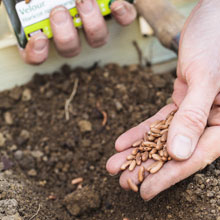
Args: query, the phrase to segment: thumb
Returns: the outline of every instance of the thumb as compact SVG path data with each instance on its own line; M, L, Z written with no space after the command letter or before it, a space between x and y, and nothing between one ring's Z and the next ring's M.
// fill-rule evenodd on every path
M189 86L186 96L180 106L178 110L173 119L169 129L168 138L168 151L172 158L179 160L185 160L189 158L193 153L201 135L202 135L206 126L208 117L212 104L217 93L217 90L210 86L212 84L200 82Z

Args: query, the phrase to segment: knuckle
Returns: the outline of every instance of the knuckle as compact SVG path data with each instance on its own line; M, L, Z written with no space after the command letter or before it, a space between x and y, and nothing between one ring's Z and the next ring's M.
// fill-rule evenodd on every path
M94 24L90 25L87 26L86 31L89 37L89 38L94 39L96 39L98 35L99 36L102 35L104 39L105 35L105 32L103 35L103 22L98 21L94 26Z
M63 35L62 37L56 37L55 40L57 44L61 45L65 45L69 43L74 41L76 37L75 36L74 34L70 34L66 36Z
M185 124L195 132L197 133L201 133L204 129L206 125L208 116L206 112L204 110L200 109L196 108L198 109L184 109L180 115L178 116L182 117L182 121L184 121L184 125Z

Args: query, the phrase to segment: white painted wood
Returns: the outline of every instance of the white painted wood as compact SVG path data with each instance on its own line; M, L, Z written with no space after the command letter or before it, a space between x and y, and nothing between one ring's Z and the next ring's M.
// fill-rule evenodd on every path
M80 35L82 43L82 53L77 57L69 59L64 59L58 55L52 43L51 42L51 47L49 59L42 65L38 66L33 66L25 64L20 57L16 46L12 46L15 42L14 38L9 28L2 8L0 8L0 47L3 47L0 50L0 90L4 90L19 85L24 84L32 78L33 74L37 72L41 74L50 73L60 68L65 63L70 65L73 67L80 66L87 67L91 66L95 62L99 62L100 65L113 62L123 65L129 64L138 63L138 55L132 43L133 39L137 42L143 53L143 56L155 64L167 61L175 58L176 57L174 53L162 47L156 39L152 37L148 38L144 38L140 32L138 20L128 27L122 28L112 19L107 22L110 34L108 43L101 48L93 49L89 47L81 30ZM189 14L196 1L190 0L173 0L174 3L178 3L180 6L180 11L187 15Z

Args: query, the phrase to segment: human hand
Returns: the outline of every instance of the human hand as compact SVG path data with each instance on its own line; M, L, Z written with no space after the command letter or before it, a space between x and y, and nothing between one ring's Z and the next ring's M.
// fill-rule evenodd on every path
M169 129L167 144L169 154L175 159L183 162L172 161L167 163L158 173L153 175L146 173L146 178L141 187L140 192L142 197L147 200L151 199L160 192L206 166L219 156L218 135L220 131L219 122L219 107L220 99L218 94L220 90L220 80L219 65L220 45L216 45L220 36L220 31L216 29L218 23L220 6L220 2L216 0L211 2L203 0L199 3L187 21L181 36L180 49L178 64L177 79L174 86L173 101L178 106L178 110L173 119ZM144 122L120 136L116 142L116 150L120 152L108 160L107 169L111 174L117 174L126 157L131 151L130 146L138 139L142 138L144 133L148 131L150 123L156 120L165 118L167 114L175 108L173 104L164 108L154 117ZM125 171L121 174L120 183L123 188L128 189L127 180L129 177L138 185L137 172L135 168L134 172ZM146 168L152 161L148 160L144 165ZM208 120L209 127L205 129Z
M203 169L207 165L214 161L214 160L220 156L220 148L219 139L218 135L220 135L220 126L212 126L206 128L197 145L196 149L193 154L188 160L182 161L176 161L174 160L166 162L164 166L157 173L153 174L149 174L149 172L145 171L145 180L141 183L140 190L141 197L146 200L149 200L156 196L157 194L173 185L178 182L186 178L199 170ZM138 140L142 139L145 133L149 131L150 124L158 120L164 120L169 113L176 109L176 107L173 103L162 108L156 115L145 121L121 135L117 140L115 145L116 149L119 153L112 156L108 161L106 167L108 171L111 175L117 175L121 170L122 163L123 165L126 160L126 157L131 154L133 148L129 147ZM127 170L123 171L120 177L120 184L124 189L129 190L130 189L127 181L129 178L137 185L139 185L138 174L139 167L137 165L136 168L131 172ZM149 167L153 160L149 160L141 163L145 168ZM213 120L215 115L213 111Z
M54 37L53 38L56 48L58 52L61 56L68 57L73 57L79 54L81 49L79 36L76 28L74 27L72 19L69 12L65 7L60 6L55 8L51 11L50 18L51 26ZM96 0L76 0L76 6L82 20L83 24L83 28L88 42L90 46L94 48L99 47L103 45L107 42L108 36L108 32L106 24L104 18L101 13L98 5ZM47 59L48 55L49 45L49 41L47 37L42 33L33 36L29 41L25 49L20 49L21 56L27 63L32 64L38 64L42 63ZM133 5L125 1L116 1L112 3L111 8L112 14L115 18L121 25L125 26L131 23L136 17L136 11Z

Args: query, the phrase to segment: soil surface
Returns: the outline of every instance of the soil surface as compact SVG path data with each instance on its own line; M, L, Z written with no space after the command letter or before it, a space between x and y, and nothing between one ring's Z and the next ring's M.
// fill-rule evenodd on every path
M122 220L126 217L130 220L199 219L213 219L220 220L220 178L220 159L201 172L163 192L150 202L144 202L137 193L121 190L118 181L119 177L110 177L106 171L105 165L108 158L115 152L114 143L117 137L131 127L141 122L154 114L169 101L172 91L174 73L159 75L151 72L150 68L142 68L136 65L122 67L115 64L110 64L104 67L95 66L89 69L78 68L73 70L64 65L60 71L50 75L40 75L36 74L32 81L24 86L0 93L0 215L0 219L7 220L11 219L38 220L48 219L53 220L91 220ZM70 104L69 111L70 120L66 120L65 111L65 102L70 96L77 78L79 82L77 92ZM72 185L72 180L79 177L83 178L83 183ZM103 111L107 113L107 124L103 119Z

